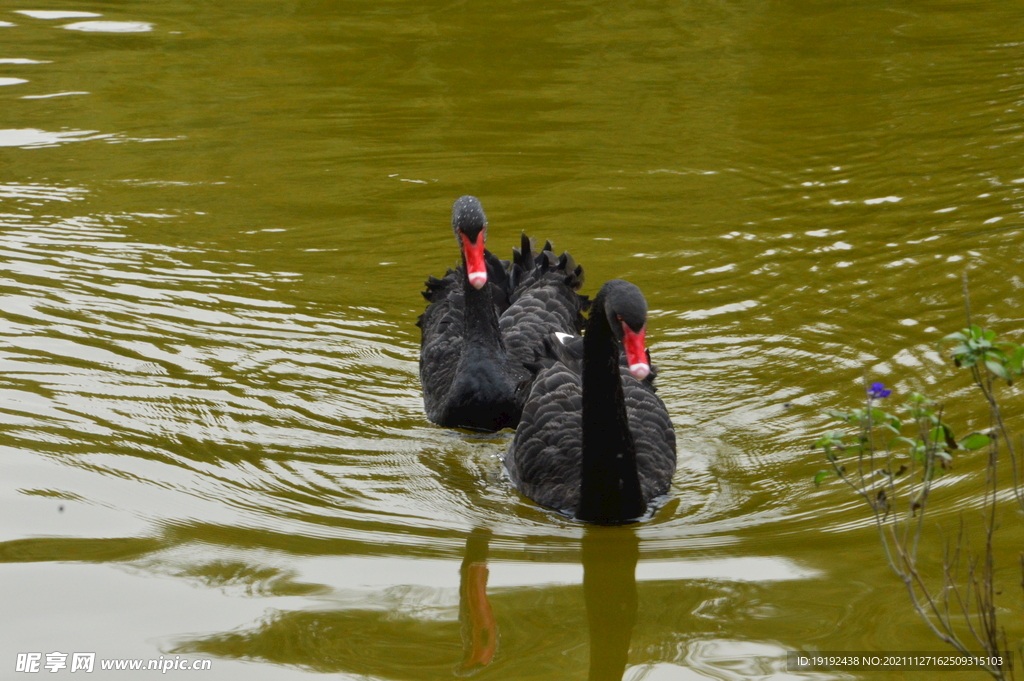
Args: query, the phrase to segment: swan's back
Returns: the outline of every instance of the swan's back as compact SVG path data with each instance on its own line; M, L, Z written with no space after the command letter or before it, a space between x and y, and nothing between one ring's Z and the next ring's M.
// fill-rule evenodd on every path
M536 372L524 405L519 427L504 459L505 466L514 485L525 495L539 504L568 513L575 513L579 503L582 462L582 410L583 406L581 344L577 338L565 346L559 341L546 341L542 357L533 367ZM633 377L623 361L620 371L629 426L636 448L637 471L645 504L668 491L676 465L675 433L665 405L655 392L654 372L641 382Z
M555 333L580 334L584 324L583 312L589 307L589 298L577 293L583 283L583 270L567 252L555 257L549 241L538 254L534 251L533 244L524 233L520 248L513 249L513 260L509 268L509 305L499 319L501 335L511 362L518 367L525 367L536 359L538 348ZM524 371L523 379L530 375Z
M675 432L665 404L655 392L654 381L654 372L642 381L635 379L624 362L620 368L630 428L637 450L637 467L645 502L649 504L653 498L667 493L676 469L676 449Z
M579 501L582 447L582 384L580 375L561 362L553 362L539 369L530 386L519 425L504 459L504 464L513 483L523 494L541 505L569 513L574 513Z

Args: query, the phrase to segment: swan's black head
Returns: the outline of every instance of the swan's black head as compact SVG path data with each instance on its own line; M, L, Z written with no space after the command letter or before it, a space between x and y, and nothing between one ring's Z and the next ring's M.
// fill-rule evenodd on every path
M604 309L610 326L616 338L621 341L626 352L629 368L634 377L642 380L651 372L644 344L646 331L647 305L645 298L638 287L624 280L611 280L605 283L598 295L604 299Z
M467 276L472 286L479 289L487 283L487 273L484 255L487 221L480 201L475 197L467 195L461 197L454 202L452 209L452 227L463 254Z

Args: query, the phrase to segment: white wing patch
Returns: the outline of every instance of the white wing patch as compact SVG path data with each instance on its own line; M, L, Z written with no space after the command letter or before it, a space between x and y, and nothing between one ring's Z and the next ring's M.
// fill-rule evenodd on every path
M554 334L560 343L567 346L569 340L573 339L575 337L574 335L561 332L555 332Z

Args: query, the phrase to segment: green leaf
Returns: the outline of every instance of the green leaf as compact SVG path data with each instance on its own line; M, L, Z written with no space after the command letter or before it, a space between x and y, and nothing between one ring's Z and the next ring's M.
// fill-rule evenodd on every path
M956 449L958 446L954 435L950 427L943 423L942 422L941 426L943 433L944 442L949 449Z
M832 470L820 470L814 477L813 481L815 486L818 487L826 479L830 476L836 473Z
M952 354L956 356L968 355L972 352L972 348L966 344L960 344L953 349Z
M1001 363L989 359L985 364L989 371L996 376L1010 382L1011 378L1009 374Z
M911 449L911 453L913 457L916 461L924 461L927 450L927 448L923 442L917 439Z
M946 446L950 449L956 449L956 441L950 428L943 423L939 423L935 427L928 431L928 438L933 447L940 450Z
M884 423L890 420L890 415L878 408L872 408L870 411L870 415L873 423L878 424Z
M959 441L959 446L965 450L972 451L980 449L990 444L991 440L989 435L980 432L976 432L968 435Z
M849 412L845 412L836 410L826 410L825 413L831 417L840 420L847 422L853 422L855 419L855 415Z
M842 447L844 437L842 433L838 431L831 431L821 436L812 446L812 450L814 448L821 447L827 449L837 446Z
M994 350L989 350L984 353L984 358L1001 364L1005 363L1007 359L1005 355L1002 351L997 349L992 349Z
M1024 347L1018 347L1013 352L1008 362L1008 368L1015 374L1019 375L1024 373Z

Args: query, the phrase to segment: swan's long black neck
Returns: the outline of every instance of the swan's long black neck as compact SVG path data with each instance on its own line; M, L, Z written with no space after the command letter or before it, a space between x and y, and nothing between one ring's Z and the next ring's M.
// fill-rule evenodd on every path
M606 316L604 296L599 294L593 305L584 340L582 431L582 461L580 502L577 517L582 520L607 523L623 522L640 517L645 509L637 471L635 444L629 427L619 367L619 347Z
M477 290L469 281L467 277L463 276L464 312L464 342L471 346L503 349L498 319L493 309L493 302L489 283Z

